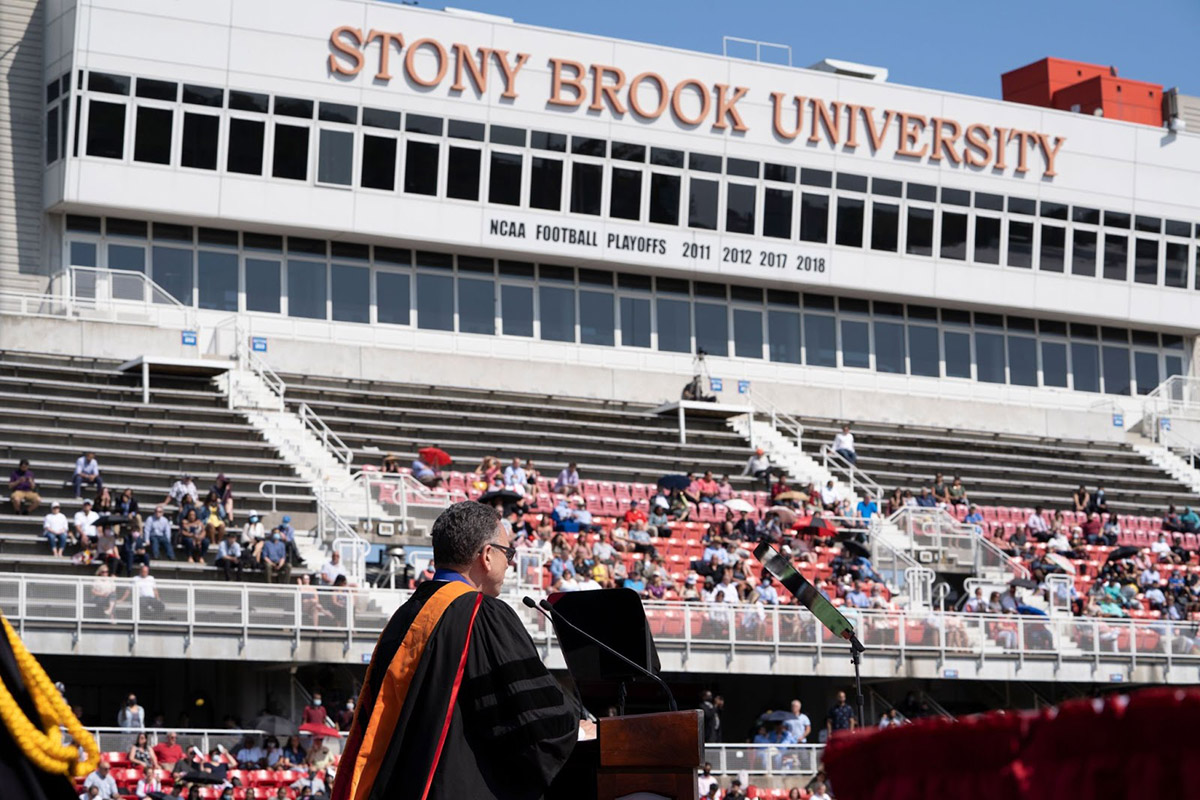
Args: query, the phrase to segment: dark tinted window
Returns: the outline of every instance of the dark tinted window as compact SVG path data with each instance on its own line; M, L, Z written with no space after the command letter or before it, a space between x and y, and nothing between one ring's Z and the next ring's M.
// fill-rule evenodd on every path
M611 158L618 160L644 162L646 159L646 147L642 145L618 142L613 142L611 146Z
M1135 243L1134 264L1134 279L1136 283L1158 284L1158 241L1138 238Z
M755 234L756 187L747 185L731 183L727 186L726 221L726 228L727 232L751 234Z
M1186 270L1188 253L1186 244L1167 241L1165 248L1165 265L1164 284L1169 287L1175 287L1186 288L1187 284Z
M1104 240L1104 278L1116 280L1126 280L1128 271L1127 263L1128 259L1128 237L1106 233Z
M173 102L178 99L178 84L174 82L142 78L138 78L136 86L136 96L145 98L163 100Z
M392 191L395 187L395 177L397 150L397 139L390 137L373 136L368 134L363 136L363 152L360 183L364 187Z
M837 367L837 347L835 317L829 316L805 313L803 317L803 337L805 353L805 362L810 366Z
M901 181L877 178L873 178L871 184L872 193L893 197L903 197L903 185Z
M1099 224L1100 220L1100 213L1098 209L1075 206L1072 209L1072 219L1077 222L1092 224Z
M1075 229L1073 233L1072 266L1071 274L1091 276L1096 275L1097 255L1097 235L1094 231Z
M364 126L374 127L395 130L399 130L401 125L401 116L400 112L389 111L371 108L364 108L362 114L362 122ZM405 315L405 324L407 324L407 314Z
M933 231L934 213L932 209L913 207L909 207L907 215L907 230L906 253L916 255L931 256L933 252ZM913 185L910 184L910 196Z
M688 165L690 169L695 170L709 172L721 172L721 157L711 155L696 153L689 153Z
M1003 196L979 192L975 192L975 208L977 208L1000 211L1004 209L1004 200Z
M272 173L274 177L299 180L307 180L307 174L310 128L276 123Z
M261 175L263 168L263 149L265 134L265 123L261 121L232 118L229 121L229 134L227 158L227 171L235 173Z
M493 203L512 205L520 205L520 197L522 162L522 155L512 153L492 152L489 179L489 201Z
M838 172L836 178L836 185L838 189L860 192L867 192L868 180L866 176Z
M574 136L571 141L571 152L580 155L603 157L606 155L607 147L607 142L603 140L584 137Z
M141 107L136 109L136 122L134 148L134 160L148 163L169 164L171 159L171 144L173 111L168 109Z
M681 176L675 175L652 173L650 187L650 221L670 225L677 225L679 221L679 212L681 189Z
M46 122L45 163L49 164L58 159L59 150L59 123L58 119L59 107L55 106L47 111Z
M318 119L324 121L354 124L358 123L358 110L356 106L335 103L321 102L318 108Z
M319 132L318 173L317 178L318 182L342 185L351 185L352 179L354 133L346 130L334 130L324 129Z
M836 241L838 245L853 247L862 247L863 236L864 201L856 198L839 197L837 202Z
M965 260L967 253L967 214L943 212L940 247L940 257L948 259ZM946 190L942 190L944 195Z
M612 168L612 183L610 189L610 216L621 219L636 220L640 219L640 209L642 178L642 171L636 170Z
M872 204L872 223L871 248L877 250L895 252L898 246L899 206L892 204L876 202Z
M492 124L490 128L489 135L489 139L492 143L499 144L517 146L524 146L526 141L526 133L525 129Z
M447 132L450 137L479 141L484 141L485 126L481 123L450 119Z
M533 131L530 135L530 146L537 149L559 152L565 152L566 148L566 136L562 134Z
M1033 238L1033 223L1029 222L1009 220L1008 255L1007 262L1009 266L1028 268L1032 266Z
M269 98L266 94L238 91L230 91L229 100L229 106L231 109L266 113L269 107Z
M651 150L650 160L651 164L672 167L682 168L684 165L684 152L677 150L653 147Z
M101 72L91 71L88 75L88 82L87 87L89 91L123 95L128 95L130 90L130 78L126 76L115 75Z
M715 230L717 226L718 185L716 181L693 178L689 182L689 227L703 229Z
M216 170L217 160L219 129L219 117L207 114L189 113L184 114L181 160L181 166L203 169Z
M443 133L443 118L409 113L405 119L405 128L408 132L421 133L439 136Z
M378 271L376 275L376 318L379 323L406 325L410 323L410 276L406 273L397 273Z
M313 115L314 103L310 100L282 97L278 96L274 98L274 111L276 115L290 116L300 118L311 119Z
M797 171L796 167L769 163L765 163L763 177L768 180L792 183L796 183Z
M620 297L620 310L622 345L647 348L651 346L651 313L650 300L646 298L634 297Z
M970 192L965 190L947 188L943 187L941 190L941 203L962 206L970 206Z
M1042 225L1040 249L1039 268L1044 271L1063 272L1065 264L1065 229L1057 226Z
M404 191L408 193L431 195L435 195L437 191L437 177L439 152L439 146L435 143L415 141L407 141L406 147Z
M108 158L121 159L123 155L126 109L125 105L92 100L89 105L89 120L86 151L88 155ZM94 76L98 73L90 73Z
M214 107L221 107L224 103L224 89L218 88L184 84L182 99L184 103L198 105Z
M1036 202L1031 199L1015 197L1009 197L1007 204L1010 213L1017 213L1031 215L1036 214Z
M934 202L937 197L937 187L929 185L913 183L907 184L907 196L909 199L923 201Z
M603 165L577 162L572 164L571 207L571 212L586 214L597 215L601 214L601 200L603 177Z
M800 183L804 185L827 187L831 187L833 175L828 171L815 169L803 168L800 174Z
M793 191L767 187L764 192L763 235L776 238L791 239L792 233Z
M801 203L800 236L801 241L824 242L828 240L829 197L822 195L803 193Z
M481 157L481 151L471 148L465 148L450 146L448 157L447 182L446 197L476 201L479 197Z
M563 167L563 161L556 159L534 157L531 161L530 206L534 208L553 210L559 210L561 206Z

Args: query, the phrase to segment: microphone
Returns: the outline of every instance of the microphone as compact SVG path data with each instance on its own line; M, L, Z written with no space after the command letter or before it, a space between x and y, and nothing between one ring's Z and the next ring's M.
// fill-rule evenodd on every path
M589 633L583 630L568 620L545 599L535 604L547 612L554 623L562 623L573 631L586 638L625 664L658 684L667 697L669 710L673 712L678 710L675 698L667 685L661 677L635 662ZM534 608L535 602L527 595L522 601L528 606Z
M593 723L597 722L596 718L586 707L583 703L578 687L572 675L572 684L576 701L581 711L581 715L589 721ZM553 620L550 615L540 608L537 605L530 596L524 596L522 600L525 606L538 611L553 624Z

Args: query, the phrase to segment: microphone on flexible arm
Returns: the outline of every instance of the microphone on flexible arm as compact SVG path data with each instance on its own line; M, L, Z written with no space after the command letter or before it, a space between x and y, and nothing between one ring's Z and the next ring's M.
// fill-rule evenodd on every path
M597 722L596 718L586 707L583 703L577 684L572 675L572 685L576 702L579 707L582 717L593 723ZM539 607L531 597L525 595L522 599L525 606L538 611L545 617L553 623L552 617Z
M526 595L523 599L524 604L531 608L538 607L547 613L553 623L561 622L573 631L584 637L635 670L658 684L667 697L669 710L673 712L678 710L676 702L670 689L662 678L577 626L561 614L545 598L536 603Z

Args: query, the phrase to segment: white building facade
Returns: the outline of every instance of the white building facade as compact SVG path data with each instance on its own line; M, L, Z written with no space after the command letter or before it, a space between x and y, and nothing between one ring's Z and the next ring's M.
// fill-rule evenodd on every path
M1029 408L1131 408L1168 375L1191 373L1200 285L1200 136L1051 110L385 3L354 0L229 0L167 4L145 0L18 1L41 36L44 109L13 123L13 137L38 129L42 196L16 191L4 218L39 219L40 252L1 250L0 292L37 294L67 267L140 271L195 313L199 347L234 315L291 369L428 382L477 382L651 400L674 394L701 349L731 401L744 380L793 408L860 416L901 396L923 398L894 415L915 422L948 421L945 402L1002 404L1017 418ZM67 322L0 317L0 345L128 356L137 339L185 349L175 329L154 337L64 335ZM814 385L830 391L810 404L798 390Z

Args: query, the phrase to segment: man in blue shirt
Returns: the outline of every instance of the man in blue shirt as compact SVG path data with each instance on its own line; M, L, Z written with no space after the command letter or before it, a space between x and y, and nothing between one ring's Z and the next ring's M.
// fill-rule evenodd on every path
M864 523L869 523L872 517L878 514L878 506L868 495L857 504L855 511L857 517L861 518Z
M937 504L936 498L930 493L928 487L922 487L920 495L916 500L917 507L928 508L936 508Z
M277 531L272 533L271 539L263 544L261 555L262 561L266 574L267 583L289 583L291 566L288 560L286 544L282 540L281 536Z
M855 588L846 595L846 602L856 608L867 608L870 604L870 600L863 591L861 584L855 584Z
M164 506L158 505L153 516L145 522L145 531L149 538L151 557L155 559L159 558L160 547L164 550L168 559L173 561L175 559L171 537L171 522L165 515Z
M975 533L979 535L983 534L982 526L983 520L983 516L979 511L977 506L973 504L969 506L969 512L964 519L964 523L975 526Z
M284 515L281 520L280 524L273 529L273 532L278 532L286 546L290 562L294 565L300 565L302 562L295 544L295 530L291 523L290 515Z

